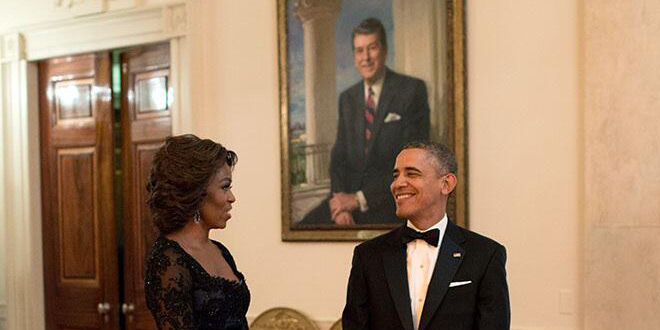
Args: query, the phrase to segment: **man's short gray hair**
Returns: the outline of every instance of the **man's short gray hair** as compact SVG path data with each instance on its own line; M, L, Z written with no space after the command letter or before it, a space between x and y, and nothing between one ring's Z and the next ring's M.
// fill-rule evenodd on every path
M411 149L421 149L426 151L436 160L438 165L440 166L439 171L440 173L444 169L450 173L457 174L457 163L453 152L448 147L441 143L429 141L414 141L409 143L405 144L402 150Z

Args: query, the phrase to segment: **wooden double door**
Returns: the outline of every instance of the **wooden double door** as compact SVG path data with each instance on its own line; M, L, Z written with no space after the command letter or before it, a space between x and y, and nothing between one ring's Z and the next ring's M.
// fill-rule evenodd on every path
M45 60L39 63L43 229L43 246L46 323L48 330L62 329L157 329L145 304L143 285L144 259L156 235L146 203L146 183L154 154L171 132L172 90L170 86L170 52L167 43L120 51L86 54Z

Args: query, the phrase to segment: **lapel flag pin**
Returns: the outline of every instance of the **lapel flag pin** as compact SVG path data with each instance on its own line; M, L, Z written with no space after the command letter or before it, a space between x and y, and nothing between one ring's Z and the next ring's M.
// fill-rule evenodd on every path
M453 255L454 258L459 258L461 257L461 253L459 252L454 252Z

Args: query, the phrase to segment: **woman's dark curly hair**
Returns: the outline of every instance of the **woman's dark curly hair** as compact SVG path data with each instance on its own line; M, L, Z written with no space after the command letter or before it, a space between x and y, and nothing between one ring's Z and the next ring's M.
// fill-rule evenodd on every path
M233 168L237 161L237 155L232 151L227 149L220 144L208 139L201 139L191 133L167 138L164 145L157 152L153 161L153 165L146 188L148 193L147 202L152 212L155 225L163 236L182 228L199 210L211 178L222 166L226 164Z

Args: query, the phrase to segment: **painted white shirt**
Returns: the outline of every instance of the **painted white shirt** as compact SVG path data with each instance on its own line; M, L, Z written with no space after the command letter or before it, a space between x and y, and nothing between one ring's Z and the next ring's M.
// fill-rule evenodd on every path
M378 103L382 90L384 82L385 75L383 74L384 75L373 84L372 83L371 87L374 93L373 98L376 109L375 110L379 109L378 108ZM364 85L364 95L365 105L369 94L369 90L370 84L369 86L366 82L362 85Z

